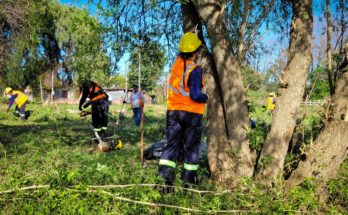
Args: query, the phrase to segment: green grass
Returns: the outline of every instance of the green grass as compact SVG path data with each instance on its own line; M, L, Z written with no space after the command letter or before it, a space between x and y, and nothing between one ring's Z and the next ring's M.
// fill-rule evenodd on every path
M163 195L151 187L144 187L140 186L124 188L95 189L88 186L97 185L150 184L157 182L157 162L147 162L143 168L140 163L139 137L140 131L133 123L131 110L127 106L121 122L116 128L116 133L125 145L124 149L105 153L99 153L91 151L89 145L93 133L90 127L90 116L82 119L78 115L77 105L66 105L44 106L40 104L31 103L26 107L32 113L28 121L21 121L11 113L0 112L0 191L15 189L37 185L49 185L41 189L18 191L6 194L0 194L0 210L2 214L176 214L195 213L176 208L154 207L119 200L119 197L145 202L171 205L200 210L212 213L224 210L235 210L248 213L279 214L292 214L298 211L311 213L334 212L343 212L346 208L343 203L346 198L347 194L334 188L342 186L348 181L330 182L335 184L330 191L335 195L339 196L341 200L331 201L330 205L320 204L315 194L313 187L299 187L288 193L283 193L280 186L272 189L256 185L249 179L242 180L241 184L234 192L213 194L213 193L200 194L176 188L174 192ZM162 131L165 126L165 107L149 105L145 110L147 118L145 128L145 144L149 145L162 138ZM207 170L202 169L200 173L201 183L196 189L218 192L224 190L204 175ZM110 110L109 135L113 133L121 105L112 105ZM182 183L180 177L181 165L177 170L176 186L181 187ZM5 110L5 105L0 103L0 109Z

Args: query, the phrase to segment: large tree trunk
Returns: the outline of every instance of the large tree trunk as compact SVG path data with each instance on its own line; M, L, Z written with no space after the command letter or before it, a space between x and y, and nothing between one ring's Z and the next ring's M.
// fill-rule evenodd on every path
M195 0L193 2L196 9L205 24L211 43L214 59L216 64L218 81L222 89L222 102L226 115L228 144L222 143L218 153L219 160L221 160L221 178L224 180L233 180L237 181L240 176L253 176L253 165L248 141L246 135L246 130L248 126L248 115L245 92L240 71L240 66L231 51L231 46L227 30L224 23L223 8L218 0ZM215 121L216 125L221 122Z
M330 93L331 97L334 93L334 85L332 75L332 56L331 39L331 35L332 31L331 20L330 1L331 0L326 0L326 7L327 25L327 72L330 91Z
M224 111L221 100L221 87L218 82L215 62L211 53L207 49L205 46L199 52L197 63L202 66L204 73L206 91L209 97L207 108L207 127L206 131L208 147L208 159L211 173L215 179L221 182L223 181L223 166L228 166L232 162L221 159L222 158L228 158L225 151L220 149L228 147L228 139L226 127ZM205 45L205 42L202 33L202 24L196 11L193 4L190 2L182 5L183 23L183 28L184 32L192 31L197 25L198 35Z
M303 1L292 0L293 14L291 24L289 51L288 63L283 74L284 86L279 91L280 96L277 99L276 109L273 114L272 125L271 129L267 137L261 152L260 160L258 162L258 167L257 180L272 179L283 174L282 173L283 167L289 144L295 125L295 121L303 96L307 78L307 73L311 63L312 57L312 25L313 21L312 12L312 0L301 0Z
M348 150L348 72L345 72L337 83L335 93L332 100L331 118L320 135L306 154L306 159L300 162L298 167L291 175L287 182L287 188L301 184L306 177L313 177L323 184L336 175L339 166L347 156Z

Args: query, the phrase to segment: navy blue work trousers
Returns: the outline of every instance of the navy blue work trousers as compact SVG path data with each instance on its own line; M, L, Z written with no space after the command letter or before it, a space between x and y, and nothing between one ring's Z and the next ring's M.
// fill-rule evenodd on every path
M99 100L92 102L92 124L95 130L97 131L102 130L106 130L107 128L108 121L109 103L107 99L99 99Z
M27 101L20 107L16 106L16 111L19 115L21 119L22 120L26 120L26 115L25 110L26 104L29 102Z
M134 116L133 114L133 118L135 122L136 126L139 126L141 122L142 115L142 111L140 107L138 108L132 108Z
M197 171L199 160L199 150L202 133L202 115L183 111L167 111L167 127L166 131L167 145L164 149L163 153L160 160L159 167L159 175L163 177L168 184L172 184L175 178L175 167L180 153L184 153L184 168L183 177L185 183L193 184L197 184Z

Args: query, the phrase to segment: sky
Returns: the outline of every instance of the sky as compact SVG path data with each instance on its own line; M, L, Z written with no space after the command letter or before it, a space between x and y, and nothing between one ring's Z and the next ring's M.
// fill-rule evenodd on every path
M271 50L271 52L259 57L257 60L259 62L252 62L259 68L255 68L262 72L268 69L270 66L279 56L282 50L288 49L288 39L279 44L279 35L269 30L265 26L261 26L261 32L262 36L261 40L265 45L265 46ZM326 25L325 19L321 19L323 15L323 5L320 5L319 2L323 2L323 0L313 0L313 37L315 39L313 42L313 59L316 60L322 51L326 49L326 44L323 44L323 38L327 35L323 34L323 29ZM91 15L96 16L96 7L87 4L88 0L60 0L60 2L64 4L73 5L79 7L86 7L90 11ZM129 60L129 55L128 53L123 56L118 64L121 75L126 69L126 64ZM332 15L335 15L335 5L333 2L332 7ZM335 40L335 35L333 35L333 40ZM168 64L166 69L164 70L168 70Z

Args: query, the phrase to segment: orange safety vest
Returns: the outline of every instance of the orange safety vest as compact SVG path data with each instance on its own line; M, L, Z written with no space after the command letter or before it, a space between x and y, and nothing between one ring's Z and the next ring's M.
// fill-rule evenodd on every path
M106 98L107 97L105 93L106 92L102 92L101 93L102 89L99 85L94 86L96 87L92 87L90 89L90 96L89 96L91 101L96 101L100 99ZM93 94L98 94L94 96L93 95ZM92 89L94 88L94 90Z
M196 102L190 98L190 90L188 84L190 74L198 65L192 61L186 60L186 71L184 71L184 60L179 56L174 63L171 71L169 80L168 85L168 89L167 110L178 110L190 112L200 114L204 114L205 110L205 104ZM202 77L202 86L204 86L204 81Z
M139 107L143 107L144 102L143 102L142 98L141 94L142 96L141 91L138 91L139 103ZM133 108L132 98L133 96L133 92L131 92L130 99L131 108Z

